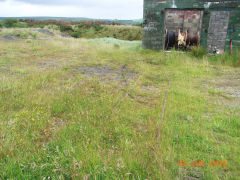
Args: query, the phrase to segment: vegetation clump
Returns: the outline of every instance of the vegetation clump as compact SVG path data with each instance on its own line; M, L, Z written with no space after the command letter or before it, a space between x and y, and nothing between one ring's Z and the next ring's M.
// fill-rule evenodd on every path
M222 55L218 55L218 56L214 58L217 61L222 63L220 64L233 66L235 67L239 67L240 65L240 51L239 49L235 49L237 50L234 50L233 54L231 55L228 53L226 53Z
M195 46L191 47L191 53L194 57L201 58L206 55L207 55L207 53L206 49L200 46L196 47L198 46Z
M28 26L28 24L24 22L20 22L19 20L15 19L4 19L6 20L2 20L2 22L0 24L0 28L4 27L7 28L27 28Z

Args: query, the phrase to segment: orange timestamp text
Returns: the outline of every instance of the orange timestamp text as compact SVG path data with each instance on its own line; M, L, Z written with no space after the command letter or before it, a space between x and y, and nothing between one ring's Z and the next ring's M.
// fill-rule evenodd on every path
M193 161L190 163L189 163L186 161L178 161L179 165L177 166L182 167L182 166L184 167L188 166L197 167L203 167L207 166L216 167L225 167L227 166L227 162L225 161L207 161L209 162L203 161Z

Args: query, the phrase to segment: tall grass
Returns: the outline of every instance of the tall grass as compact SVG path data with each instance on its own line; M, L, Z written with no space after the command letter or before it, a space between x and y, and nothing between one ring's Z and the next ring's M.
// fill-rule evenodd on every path
M233 54L231 56L230 54L226 52L226 53L222 55L218 55L210 57L211 61L222 64L223 65L227 65L235 67L239 67L240 65L240 51L239 49L235 49L237 50L234 50Z
M192 47L191 49L191 52L193 56L198 58L202 58L202 57L207 55L207 53L206 49L200 46L196 47Z

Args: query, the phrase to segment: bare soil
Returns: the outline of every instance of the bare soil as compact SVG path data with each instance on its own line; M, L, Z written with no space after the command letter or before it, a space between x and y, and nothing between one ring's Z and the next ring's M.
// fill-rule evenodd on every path
M18 36L12 35L7 35L3 36L3 38L0 38L0 42L1 40L4 41L12 41L21 40L22 38Z
M38 29L34 30L34 31L42 33L50 36L55 36L53 35L55 34L50 31L46 29Z
M122 67L118 69L115 69L109 66L95 66L91 67L87 66L83 66L81 67L75 67L71 68L74 73L81 73L86 77L96 77L103 81L126 81L124 80L130 81L134 80L134 79L137 75L137 73L125 67Z
M229 74L221 76L221 77L210 82L209 83L208 88L209 86L222 94L223 95L218 97L220 98L215 99L215 103L223 105L230 107L240 107L240 72L238 71L235 72L230 74Z

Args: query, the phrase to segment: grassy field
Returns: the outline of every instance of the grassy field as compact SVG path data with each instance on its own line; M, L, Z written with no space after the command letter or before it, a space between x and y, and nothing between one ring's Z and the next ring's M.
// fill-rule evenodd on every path
M122 40L128 40L132 41L137 40L141 40L142 38L142 28L139 26L135 26L117 25L104 25L100 26L98 25L92 26L94 25L88 26L84 25L76 26L74 26L75 32L71 33L70 31L70 35L74 37L79 37L92 39L90 38L99 38L110 37Z
M141 50L141 41L123 41L106 38L93 40L66 38L59 37L42 40L0 41L0 179L170 179L240 179L240 173L240 68L234 67L231 58L224 56L205 56L196 59L191 53L174 52L170 53ZM204 167L191 167L193 161L204 161ZM224 162L224 166L215 166L211 161ZM240 57L236 57L233 61L238 61ZM179 167L179 161L183 161Z
M66 21L48 20L42 21L34 20L30 20L7 19L4 20L0 20L0 28L7 29L15 28L20 29L25 29L25 31L30 29L34 29L38 28L52 30L59 30L64 33L75 38L86 38L88 39L109 37L124 40L128 40L132 41L137 40L142 40L142 27L140 21L134 25L129 25L136 21L129 21L130 24L126 25L121 24L113 22L109 24L104 21L76 21L78 22L72 21ZM30 32L27 33L30 34Z

